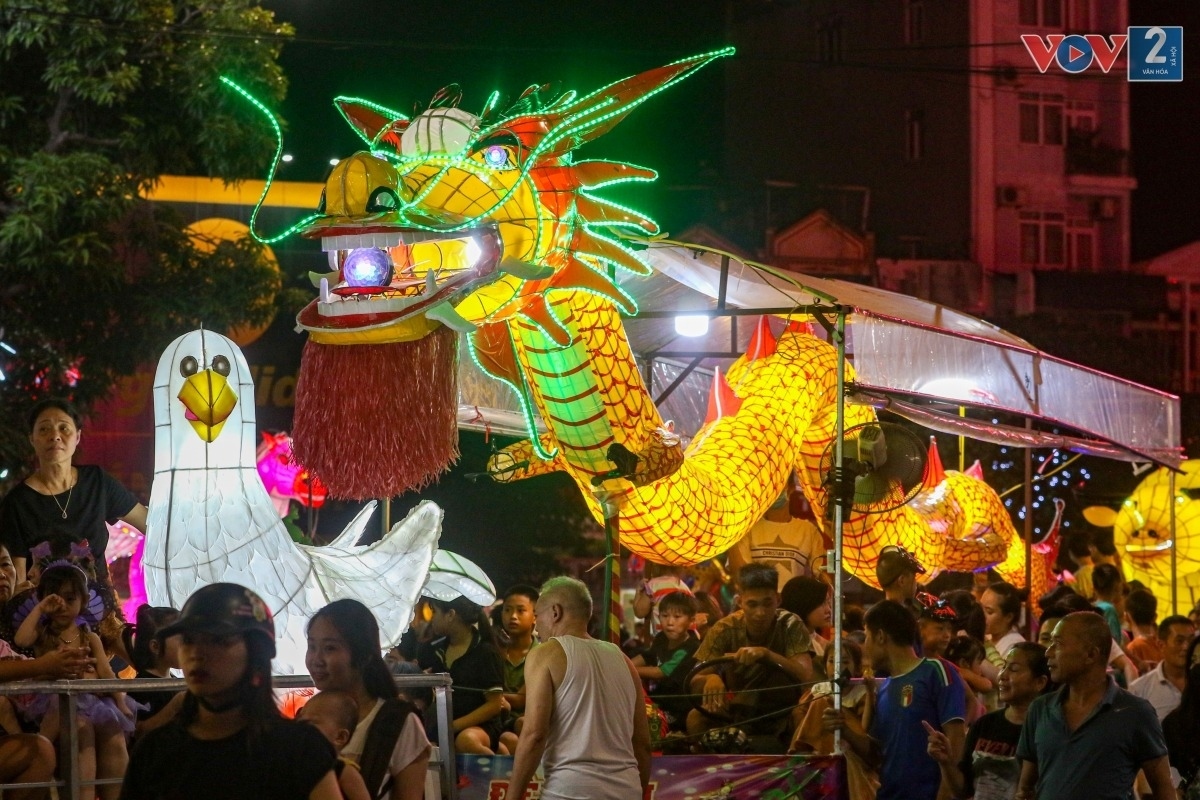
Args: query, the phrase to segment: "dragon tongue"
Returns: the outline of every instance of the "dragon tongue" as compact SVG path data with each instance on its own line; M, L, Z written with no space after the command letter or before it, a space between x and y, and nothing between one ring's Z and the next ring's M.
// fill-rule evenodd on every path
M365 345L326 345L309 340L305 345L295 399L293 450L296 460L324 483L331 497L351 500L390 497L430 484L458 458L456 363L457 334L447 328L440 328L413 342Z

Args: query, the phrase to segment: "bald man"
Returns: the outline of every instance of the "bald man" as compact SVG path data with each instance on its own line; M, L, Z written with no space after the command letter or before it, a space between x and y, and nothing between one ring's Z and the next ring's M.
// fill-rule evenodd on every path
M507 797L522 798L540 762L544 775L540 797L544 800L628 800L642 797L649 783L651 754L649 726L640 681L633 665L615 645L589 637L587 630L592 613L592 598L586 586L576 579L554 578L542 585L535 609L535 631L543 645L528 652L525 668L526 703L523 728L517 746Z
M1016 752L1023 765L1016 800L1059 800L1065 798L1086 798L1090 800L1125 800L1133 797L1133 783L1139 768L1145 772L1155 800L1174 800L1166 746L1154 706L1118 687L1106 671L1112 638L1104 617L1091 611L1078 611L1063 617L1052 632L1048 654L1051 678L1062 688L1034 700L1028 711Z

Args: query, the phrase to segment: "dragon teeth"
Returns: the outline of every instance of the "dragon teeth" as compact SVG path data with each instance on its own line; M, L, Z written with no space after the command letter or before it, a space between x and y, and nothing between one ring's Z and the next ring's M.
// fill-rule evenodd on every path
M362 248L371 248L386 249L406 244L413 244L426 241L447 239L445 235L433 232L410 230L328 236L321 238L323 252L335 253L340 250L350 250Z

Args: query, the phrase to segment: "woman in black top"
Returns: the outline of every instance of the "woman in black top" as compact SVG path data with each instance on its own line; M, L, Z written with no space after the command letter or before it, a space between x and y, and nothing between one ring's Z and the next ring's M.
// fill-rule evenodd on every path
M1187 657L1188 668L1185 685L1179 706L1163 719L1162 725L1171 767L1180 775L1179 797L1184 798L1200 797L1200 662L1200 636L1190 644Z
M180 658L188 688L178 717L170 724L144 735L133 751L123 787L121 800L340 800L341 795L333 769L336 757L331 745L315 727L282 718L272 690L271 661L275 653L274 623L267 607L254 592L233 583L215 583L197 590L185 603L178 621L160 631L160 637L181 636Z
M980 717L969 729L960 763L951 763L947 736L929 728L928 753L939 763L944 780L955 797L972 798L1011 798L1016 791L1022 764L1015 755L1028 708L1034 699L1050 687L1050 673L1045 648L1036 643L1020 642L1009 648L998 678L998 695L1006 707Z
M462 595L450 601L426 598L432 610L430 625L435 638L418 649L418 665L427 672L449 673L453 682L455 752L482 755L493 755L499 748L504 680L502 656L495 642L492 629L483 609Z
M107 523L122 520L141 531L145 530L147 508L120 483L96 466L72 466L72 459L81 437L81 419L74 407L63 399L48 399L36 405L29 416L30 440L34 450L37 466L33 473L9 492L0 506L0 536L10 552L17 570L18 585L25 583L31 547L47 539L51 531L64 533L77 542L87 541L94 557L97 576L104 585L109 583L105 553L108 541Z

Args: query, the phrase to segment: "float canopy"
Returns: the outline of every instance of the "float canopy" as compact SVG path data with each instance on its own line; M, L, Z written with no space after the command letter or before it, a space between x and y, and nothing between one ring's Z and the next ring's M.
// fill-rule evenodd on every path
M677 364L696 355L672 356L688 347L676 337L672 309L696 311L696 298L723 299L727 313L847 313L847 351L857 373L850 400L885 408L933 430L1020 447L1055 447L1116 459L1153 462L1176 468L1182 459L1179 397L1051 356L1018 337L980 319L931 302L855 283L763 268L714 251L694 250L672 243L653 243L642 255L656 270L652 277L622 279L622 288L637 299L643 315L626 322L634 352ZM472 397L475 381L463 383L460 426L481 428L486 418L492 430L507 430L506 421L516 409L491 392L485 397ZM700 307L714 317L708 342L724 340L742 348L753 327L748 320L739 327L738 341L729 334L730 321L710 302ZM1016 427L958 416L960 406L1025 417L1034 427ZM698 396L678 398L677 403L700 408L701 422L710 384L697 376L698 384L683 383L679 390ZM677 408L676 418L690 416Z

